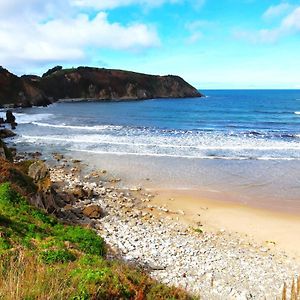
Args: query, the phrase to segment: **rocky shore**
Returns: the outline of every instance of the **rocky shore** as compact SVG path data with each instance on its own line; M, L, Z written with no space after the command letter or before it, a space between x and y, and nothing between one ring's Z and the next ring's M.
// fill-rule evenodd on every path
M149 272L152 277L164 283L181 287L203 299L281 299L285 283L289 295L293 279L296 281L300 271L300 266L298 262L284 253L276 253L272 251L272 245L266 247L239 235L221 230L217 233L203 232L197 224L193 227L184 225L177 220L185 211L170 211L165 207L160 207L152 203L153 195L138 187L127 189L121 188L118 183L120 179L111 178L105 170L99 170L85 176L78 161L69 161L55 155L59 161L56 166L50 169L50 178L57 190L75 196L68 199L58 213L70 222L79 223L94 228L105 240L110 247L111 251L110 255L144 268Z

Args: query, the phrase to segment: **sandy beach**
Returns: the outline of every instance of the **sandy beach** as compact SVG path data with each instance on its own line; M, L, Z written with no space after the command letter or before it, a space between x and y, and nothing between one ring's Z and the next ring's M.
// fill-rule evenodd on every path
M163 190L154 190L132 185L122 186L123 178L115 178L109 170L86 168L86 164L72 163L72 158L61 162L51 168L51 180L61 184L65 191L80 187L84 190L92 192L92 198L79 200L63 209L73 214L74 222L89 224L101 235L112 250L112 256L143 268L154 278L166 284L183 288L202 299L274 299L281 296L284 284L286 282L289 294L292 281L298 278L300 270L299 242L296 237L299 230L299 218L282 213L266 211L224 201L214 201L189 191ZM97 219L82 218L77 212L91 205L98 205L104 210L104 217Z
M176 219L191 226L196 226L201 224L200 228L204 231L212 232L225 231L232 232L240 234L241 236L250 240L255 241L274 251L283 251L296 258L300 263L300 241L299 237L300 229L300 218L299 214L291 214L280 212L255 208L227 201L218 201L207 198L202 194L197 191L187 190L183 191L169 190L160 190L156 192L156 196L152 202L159 206L165 207L171 211L176 212L181 211L185 214L176 215Z

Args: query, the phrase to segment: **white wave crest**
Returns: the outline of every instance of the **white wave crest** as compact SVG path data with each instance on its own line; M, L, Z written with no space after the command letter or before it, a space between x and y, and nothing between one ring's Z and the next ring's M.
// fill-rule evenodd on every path
M56 128L69 129L80 130L99 131L107 129L115 129L115 130L123 128L121 127L123 126L104 125L86 126L64 125L66 124L53 124L36 122L32 122L32 124L37 126L44 127Z
M53 115L48 113L38 114L32 114L18 113L14 113L14 114L16 118L16 122L19 124L25 124L32 123L38 121L40 121L51 118Z

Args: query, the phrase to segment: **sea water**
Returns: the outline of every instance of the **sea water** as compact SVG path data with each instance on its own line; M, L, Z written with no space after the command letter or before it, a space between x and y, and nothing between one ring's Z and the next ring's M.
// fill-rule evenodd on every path
M58 151L75 154L96 167L108 168L117 176L125 177L128 184L143 184L158 188L177 189L193 189L210 193L215 196L258 206L300 212L300 90L208 90L203 92L207 97L186 99L157 99L142 101L120 102L91 102L57 103L44 108L36 108L18 109L15 114L19 125L17 129L18 136L14 140L18 148L29 151L41 151L47 155Z

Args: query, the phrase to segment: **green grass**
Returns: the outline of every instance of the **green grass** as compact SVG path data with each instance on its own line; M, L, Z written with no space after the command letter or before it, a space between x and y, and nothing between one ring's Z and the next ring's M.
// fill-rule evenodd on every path
M66 262L75 261L76 260L76 256L72 253L69 251L65 249L60 249L56 250L47 250L43 252L41 252L40 256L43 262L48 264L57 263L62 263Z
M73 245L73 249L89 254L104 255L105 251L104 242L102 238L97 235L94 231L78 226L74 226L64 225L60 223L53 217L49 216L33 207L28 204L25 198L22 197L13 190L9 183L5 183L0 186L0 231L4 231L6 235L9 239L11 244L20 244L31 249L45 249L45 245L49 244L52 247L56 246L60 248L66 248L66 242Z
M203 233L203 229L199 228L193 228L194 231L201 234Z
M0 187L0 299L72 299L76 300L95 299L193 299L182 290L165 286L156 282L143 272L117 261L107 260L105 256L105 245L103 239L93 231L79 226L62 225L58 220L29 205L24 197L15 192L9 183L2 183Z

